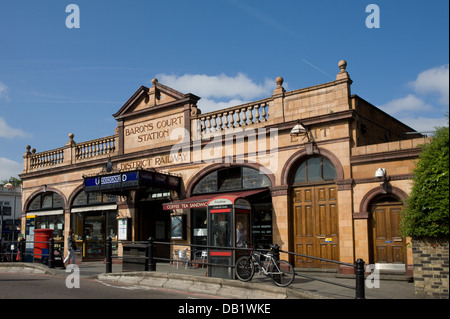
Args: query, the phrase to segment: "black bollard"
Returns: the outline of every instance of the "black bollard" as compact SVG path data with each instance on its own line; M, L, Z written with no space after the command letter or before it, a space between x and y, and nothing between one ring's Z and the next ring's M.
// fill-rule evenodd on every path
M48 267L51 268L55 268L55 264L54 247L54 239L52 236L49 240L49 248L48 253L49 251Z
M154 241L153 237L150 237L148 241L148 270L151 271L156 271L156 264L154 258L155 247L154 246Z
M109 236L106 240L106 250L105 254L106 254L105 258L106 268L106 273L112 273L112 240Z
M280 255L279 251L280 247L279 248L278 244L276 244L272 246L272 249L273 257L275 261L279 261L280 259Z
M26 243L25 238L22 237L20 241L20 260L21 262L25 262L26 245Z
M364 274L365 270L364 267L365 263L360 257L356 262L356 271L355 269L356 277L356 299L365 299L365 283Z

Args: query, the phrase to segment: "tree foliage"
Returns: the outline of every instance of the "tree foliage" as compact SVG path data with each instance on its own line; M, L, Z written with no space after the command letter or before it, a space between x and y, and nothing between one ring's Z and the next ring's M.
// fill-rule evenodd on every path
M410 196L407 200L402 223L402 232L404 236L410 236L414 238L441 238L449 236L449 127L439 127L436 131L430 143L422 146L422 152L417 163L414 171L413 186Z
M14 187L15 188L20 187L21 183L22 185L22 180L18 178L14 177L10 177L9 179L1 180L0 181L0 185L4 185L8 183L11 183Z

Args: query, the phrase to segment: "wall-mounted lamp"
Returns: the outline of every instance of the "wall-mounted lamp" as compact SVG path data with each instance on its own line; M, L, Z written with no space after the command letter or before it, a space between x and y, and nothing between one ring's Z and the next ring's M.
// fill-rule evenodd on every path
M380 181L380 185L382 188L384 193L387 193L387 186L386 169L384 168L378 168L375 173L375 177Z
M306 144L306 150L308 155L312 155L314 153L315 141L313 136L311 132L305 125L300 122L300 120L297 120L297 124L293 127L290 133L291 136L299 136L304 135L306 136L308 140L308 144Z
M47 191L47 185L43 185L43 192L46 193Z
M292 130L291 129L290 135L295 136L301 135L303 134L307 134L308 132L308 131L298 119L297 123Z

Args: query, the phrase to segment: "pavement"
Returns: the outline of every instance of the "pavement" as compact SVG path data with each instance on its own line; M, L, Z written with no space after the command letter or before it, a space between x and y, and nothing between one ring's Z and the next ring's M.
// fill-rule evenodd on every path
M104 262L98 262L85 262L78 264L81 278L93 278L105 282L113 282L125 285L157 287L203 293L222 297L244 299L355 299L355 280L354 275L339 275L333 272L314 272L296 269L296 276L294 282L287 288L275 286L270 278L255 275L252 281L246 283L236 280L207 277L207 268L186 268L182 265L176 266L166 263L157 263L155 272L145 271L122 272L122 264L112 264L112 273L106 274L106 266ZM366 278L365 299L417 299L414 292L414 283L409 278L396 274L382 273L376 281L372 277ZM45 265L37 263L15 263L0 263L0 272L10 272L37 273L64 276L69 274L64 268L58 267L50 269Z

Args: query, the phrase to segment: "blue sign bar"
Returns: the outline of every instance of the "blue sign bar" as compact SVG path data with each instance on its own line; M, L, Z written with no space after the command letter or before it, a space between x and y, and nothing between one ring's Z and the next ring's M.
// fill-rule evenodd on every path
M112 190L121 190L125 189L138 188L142 186L148 187L149 186L156 186L172 190L179 189L181 178L160 173L141 170L127 172L103 175L92 177L85 177L84 180L85 192L94 192Z

